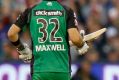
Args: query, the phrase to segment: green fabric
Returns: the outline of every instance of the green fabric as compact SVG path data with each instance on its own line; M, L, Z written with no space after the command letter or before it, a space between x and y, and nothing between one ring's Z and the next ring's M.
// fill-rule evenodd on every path
M33 47L34 63L33 68L34 72L70 72L69 57L68 50L69 52L69 47L67 37L68 37L67 33L66 20L66 13L63 7L57 2L56 1L50 2L43 1L43 2L39 4L32 9L32 12L30 26L30 31L33 43ZM58 26L59 24L59 29L56 30L58 31L53 32L54 29L55 31L56 26ZM57 41L59 38L63 40L61 42ZM50 13L51 10L54 13ZM54 37L56 41L53 41ZM46 34L48 36L46 37ZM52 35L53 37L53 38L51 37ZM46 29L45 27L46 25ZM45 34L44 33L45 30ZM47 38L43 38L45 37ZM52 16L49 16L50 15ZM60 16L57 16L58 15ZM43 41L45 42L42 42Z
M70 74L68 73L34 73L32 77L32 80L72 80L70 78Z

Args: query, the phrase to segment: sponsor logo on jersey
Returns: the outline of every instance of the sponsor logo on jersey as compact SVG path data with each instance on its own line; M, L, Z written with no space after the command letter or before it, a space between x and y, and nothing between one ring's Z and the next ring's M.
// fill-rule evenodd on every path
M47 4L48 6L52 6L52 2L48 2Z
M56 10L35 10L35 16L63 16L64 15L64 11Z

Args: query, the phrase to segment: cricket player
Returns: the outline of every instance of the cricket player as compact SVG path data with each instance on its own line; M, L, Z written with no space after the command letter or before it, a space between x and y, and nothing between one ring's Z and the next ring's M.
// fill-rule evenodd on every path
M31 69L32 75L32 80L70 80L70 71L71 73L70 65L71 67L70 60L70 52L69 39L77 46L80 52L80 54L86 53L89 47L83 40L77 29L76 23L76 19L73 11L69 8L60 4L57 0L44 0L40 3L39 3L33 7L27 9L22 13L21 14L16 21L11 27L8 32L8 37L11 42L16 48L20 55L19 54L19 58L23 60L24 62L31 63L32 65ZM31 49L26 45L20 42L20 38L18 34L19 34L25 25L29 25L29 28L32 41L32 49Z

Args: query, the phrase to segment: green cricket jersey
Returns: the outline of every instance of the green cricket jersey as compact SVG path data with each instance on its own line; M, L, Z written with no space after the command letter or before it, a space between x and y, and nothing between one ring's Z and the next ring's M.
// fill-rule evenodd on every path
M70 72L70 60L69 45L68 40L69 42L68 35L68 29L72 28L76 28L75 23L75 19L73 11L69 8L63 6L59 3L56 1L42 1L42 2L38 4L31 8L26 9L20 16L15 23L18 26L22 29L22 27L28 24L31 36L33 49L33 63L32 68L33 66L33 72Z

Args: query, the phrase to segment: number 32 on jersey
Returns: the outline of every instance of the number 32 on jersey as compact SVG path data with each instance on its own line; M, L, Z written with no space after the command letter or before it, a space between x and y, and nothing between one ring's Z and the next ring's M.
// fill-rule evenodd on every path
M52 42L62 42L63 38L62 40L62 37L56 37L56 34L59 30L59 25L60 27L59 20L57 18L53 18L49 19L49 22L47 21L43 18L39 18L38 20L37 18L37 24L42 24L42 27L39 28L39 33L42 33L42 37L38 38L39 43L43 43L48 39L48 35L49 37L49 41ZM47 28L49 27L47 26L51 24L54 24L54 28L51 30L50 34L48 34Z

